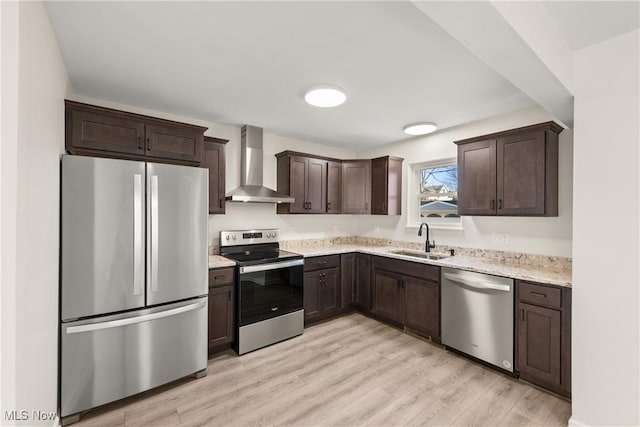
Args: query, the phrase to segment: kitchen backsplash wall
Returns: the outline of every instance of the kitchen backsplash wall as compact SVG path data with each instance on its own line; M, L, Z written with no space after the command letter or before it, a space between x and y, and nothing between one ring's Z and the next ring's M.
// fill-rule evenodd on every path
M424 240L417 236L416 224L407 224L407 200L415 195L407 193L407 181L411 175L410 164L457 157L456 146L451 141L555 119L542 108L535 107L524 110L444 130L428 136L413 138L380 146L370 150L358 153L341 148L269 134L266 128L264 136L264 185L276 189L276 152L289 150L345 159L350 158L372 158L385 155L403 156L403 216L357 215L278 215L274 204L246 203L226 203L226 215L209 215L209 241L211 246L218 247L218 235L221 230L274 227L281 230L281 237L286 240L312 239L345 236L363 236L418 243ZM441 245L522 253L571 257L572 219L572 182L573 138L571 129L566 129L560 134L559 199L559 216L543 218L491 217L463 217L463 230L432 229L431 238ZM181 116L74 95L74 100L175 120L208 126L207 135L230 140L226 147L226 192L235 189L240 183L240 128L216 123L200 119ZM508 244L499 243L495 235L506 235Z
M573 173L573 131L565 128L559 136L559 217L462 217L462 230L432 228L430 237L438 243L456 246L533 254L551 255L572 257ZM414 138L378 147L358 154L361 158L373 158L385 155L392 155L404 158L403 171L403 216L396 217L358 216L356 235L419 242L425 240L417 236L417 223L407 225L407 201L417 201L417 194L408 194L407 189L407 180L412 178L411 165L457 157L457 147L453 141L547 121L555 121L554 117L538 106L516 112L448 129L426 136ZM413 203L417 211L417 202Z

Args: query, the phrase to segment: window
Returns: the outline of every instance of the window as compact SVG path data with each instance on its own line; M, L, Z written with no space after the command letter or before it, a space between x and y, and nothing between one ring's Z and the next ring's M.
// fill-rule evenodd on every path
M456 159L434 163L414 165L414 173L417 180L415 187L417 191L417 223L427 222L431 225L439 225L443 227L459 228L461 224L461 219L457 212L457 204L458 200L457 193L457 166Z

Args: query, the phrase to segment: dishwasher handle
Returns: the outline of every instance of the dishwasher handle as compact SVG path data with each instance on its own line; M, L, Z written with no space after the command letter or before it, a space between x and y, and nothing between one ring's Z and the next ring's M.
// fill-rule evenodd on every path
M505 285L494 283L484 280L477 279L466 277L453 273L443 273L443 277L452 281L477 289L488 289L508 292L512 289L510 285Z

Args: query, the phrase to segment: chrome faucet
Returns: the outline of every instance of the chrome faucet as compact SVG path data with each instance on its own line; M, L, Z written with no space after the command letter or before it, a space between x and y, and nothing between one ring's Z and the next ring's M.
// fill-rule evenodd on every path
M426 226L426 237L425 248L425 252L429 253L431 249L435 248L435 240L432 242L429 241L429 228L428 224L423 222L420 226L418 233L418 236L422 236L422 228Z

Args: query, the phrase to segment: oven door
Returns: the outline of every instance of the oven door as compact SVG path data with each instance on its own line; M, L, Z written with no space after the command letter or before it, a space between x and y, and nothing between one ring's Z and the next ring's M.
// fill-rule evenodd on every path
M243 326L279 316L303 309L303 271L304 259L290 259L290 260L258 265L241 266L239 270L239 305L238 326Z

